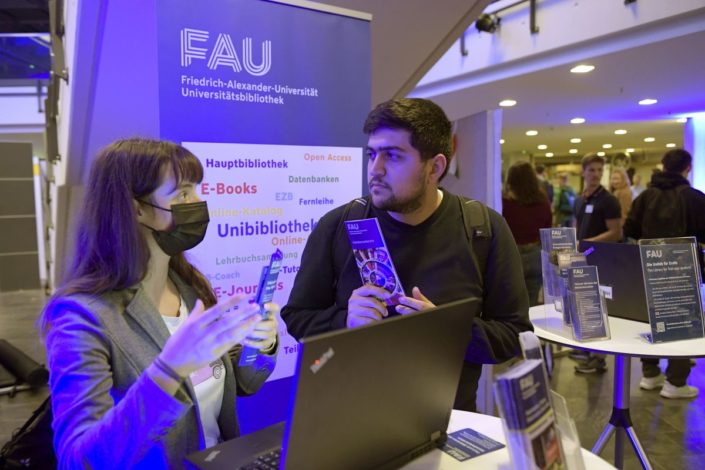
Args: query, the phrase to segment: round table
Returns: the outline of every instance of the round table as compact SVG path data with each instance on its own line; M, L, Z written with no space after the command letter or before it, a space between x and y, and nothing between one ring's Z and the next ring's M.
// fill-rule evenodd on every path
M615 449L615 465L619 468L623 468L624 434L628 437L643 467L648 470L652 467L632 425L629 411L630 395L631 357L675 358L698 357L705 357L705 338L651 344L644 335L651 332L650 324L608 316L611 339L579 342L570 337L562 336L570 333L564 329L562 313L556 311L552 304L531 307L529 314L537 336L545 341L591 352L614 355L615 359L613 398L613 409L611 417L591 451L597 455L601 452L612 435L616 432Z
M461 462L440 450L436 449L416 459L403 467L404 470L432 470L441 469L445 470L474 468L479 469L504 469L511 468L509 452L506 446L506 442L503 432L501 419L497 417L457 410L453 410L448 428L448 433L466 428L470 428L504 444L506 447ZM587 450L582 449L586 469L614 469L612 465Z

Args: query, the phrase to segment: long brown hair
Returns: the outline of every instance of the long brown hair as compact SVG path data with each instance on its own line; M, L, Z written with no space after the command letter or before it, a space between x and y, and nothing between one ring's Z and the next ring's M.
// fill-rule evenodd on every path
M98 295L111 291L123 290L141 282L146 275L150 256L148 246L137 221L133 201L147 196L156 190L163 182L165 175L172 171L177 184L183 181L201 183L203 176L203 169L199 160L187 149L173 142L134 138L114 142L102 150L93 163L85 191L83 206L77 221L77 233L74 259L61 284L50 300L40 321L40 328L45 333L47 327L45 313L55 301L62 297L77 293ZM169 267L187 283L193 287L206 306L216 304L216 297L208 280L182 255L171 256Z
M511 191L518 202L523 205L528 205L546 202L548 201L548 197L539 185L538 179L533 168L529 162L521 161L513 164L508 169L506 181L507 189Z

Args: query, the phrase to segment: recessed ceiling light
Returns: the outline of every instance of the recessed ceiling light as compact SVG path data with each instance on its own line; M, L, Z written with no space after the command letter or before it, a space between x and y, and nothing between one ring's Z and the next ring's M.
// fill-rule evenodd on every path
M580 138L571 138L570 141L572 143L581 143L582 141L582 139Z
M648 138L644 138L644 142L654 142L655 140L655 138L653 137L646 137Z
M674 143L670 143L666 144L667 149L668 148L672 148L676 147L676 144Z
M585 118L577 117L573 118L570 121L571 124L581 124L585 122Z
M574 154L578 153L578 150L576 149L570 149L569 152L570 154Z
M602 148L607 149L608 149L612 148L612 144L606 143L608 144L604 144L603 143Z
M638 102L639 105L652 105L657 103L658 101L657 99L649 98L645 99L643 99Z
M580 64L580 65L573 67L570 71L577 74L586 73L593 71L595 68L595 66L586 64Z
M626 151L628 153L632 153L636 150L633 148L627 148Z
M506 99L499 102L499 106L504 107L511 107L516 105L517 103L517 101L510 99Z
M538 131L534 130L529 130L524 133L528 136L534 136L538 135Z
M679 123L686 123L688 119L687 117L682 117L684 118L680 118L676 120Z
M554 153L550 152L548 152L544 155L549 158L550 158L554 156Z
M597 155L603 157L607 154L603 151L599 151L601 152L597 152Z
M505 139L500 139L499 142L500 144L504 144L505 143Z
M547 149L548 146L544 144L541 144L536 147L540 150L544 150Z
M614 134L618 135L622 135L627 134L627 130L623 129L618 129L614 131Z

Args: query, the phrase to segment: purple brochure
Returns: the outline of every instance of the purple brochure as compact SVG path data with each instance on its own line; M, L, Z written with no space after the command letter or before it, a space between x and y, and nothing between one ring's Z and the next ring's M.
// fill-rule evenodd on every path
M371 219L351 220L345 222L354 257L364 284L372 284L383 288L392 294L385 302L390 306L399 304L399 297L405 295L384 240L377 218L369 218Z

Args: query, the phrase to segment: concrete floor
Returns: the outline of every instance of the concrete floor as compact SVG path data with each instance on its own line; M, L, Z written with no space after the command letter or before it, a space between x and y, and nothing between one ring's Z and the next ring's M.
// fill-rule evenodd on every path
M663 400L656 391L643 391L638 388L640 365L638 359L634 359L632 365L632 419L637 433L655 469L663 470L692 469L701 468L705 459L705 360L698 360L688 382L704 391L698 398L689 400ZM577 425L582 445L588 449L592 447L610 416L612 403L612 382L613 360L608 358L609 372L597 375L581 375L573 373L575 362L567 357L555 359L555 370L552 380L552 387L567 399L570 412ZM11 293L0 293L0 338L6 339L39 362L45 362L45 352L34 329L34 322L45 301L44 292L37 290ZM20 392L14 397L0 396L0 445L8 440L13 430L19 427L48 394L47 388L41 390ZM641 468L629 446L625 453L625 469ZM614 437L609 443L601 457L613 462Z

